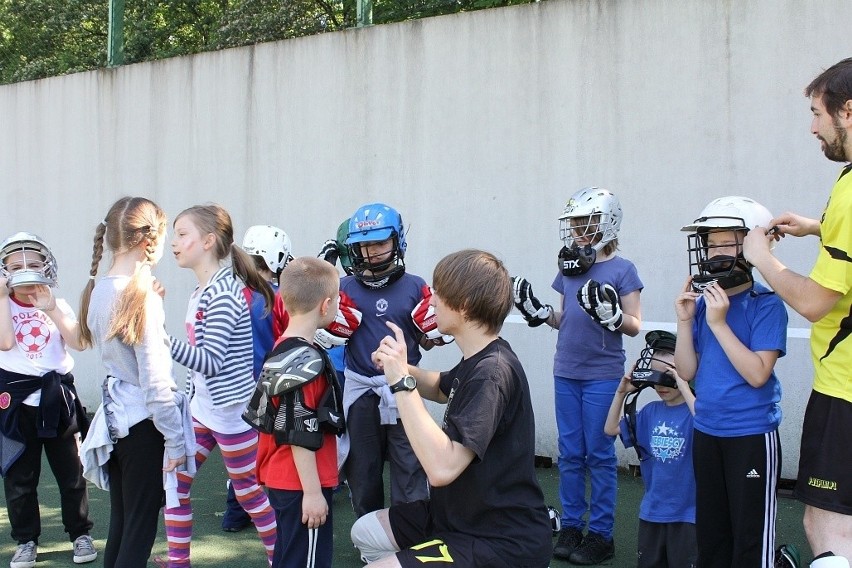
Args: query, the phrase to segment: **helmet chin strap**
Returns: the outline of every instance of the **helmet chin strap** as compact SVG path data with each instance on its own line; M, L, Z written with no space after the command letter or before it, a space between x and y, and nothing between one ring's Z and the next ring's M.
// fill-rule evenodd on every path
M704 274L693 277L693 289L697 292L703 292L710 284L717 283L724 290L734 288L747 283L753 282L753 278L750 270L746 272L734 270L729 273L720 275L712 274Z
M573 276L585 274L592 266L596 260L597 251L590 245L586 245L581 247L576 244L569 248L564 245L558 254L558 261L559 267L563 275L568 276Z
M405 272L404 266L398 266L390 273L378 278L374 277L366 277L363 273L359 274L356 273L356 280L364 286L371 289L379 289L387 286L400 279Z

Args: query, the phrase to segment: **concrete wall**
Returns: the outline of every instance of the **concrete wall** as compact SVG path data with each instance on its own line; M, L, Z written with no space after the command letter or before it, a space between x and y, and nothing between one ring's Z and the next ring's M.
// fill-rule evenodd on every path
M127 194L148 195L173 215L193 204L215 200L231 210L239 235L250 224L274 222L290 233L296 255L312 255L359 204L384 199L401 210L409 227L409 269L428 278L437 259L462 247L480 247L499 253L513 273L525 275L545 302L558 301L549 287L559 246L556 218L570 194L587 184L609 187L620 196L626 215L620 238L622 254L636 263L646 286L641 299L646 328L673 325L673 300L687 273L686 237L677 231L716 196L745 193L777 212L788 209L819 216L839 166L824 159L808 130L810 113L801 89L821 70L848 54L848 28L841 17L849 2L662 0L613 1L553 0L541 3L355 30L0 87L0 233L29 229L52 243L60 263L61 291L74 305L85 282L94 228L115 198ZM556 455L551 366L556 334L543 328L530 330L514 315L503 332L521 355L533 386L538 420L538 453ZM811 378L804 319L792 313L788 354L776 367L784 385L784 477L794 476L798 457L798 431ZM178 334L193 278L167 257L157 272L167 286L168 328ZM96 406L101 373L92 352L77 355L77 380L87 405ZM776 254L798 272L809 271L818 242L786 239ZM448 365L459 356L454 347L427 353L426 366ZM635 359L642 341L627 340L628 359Z

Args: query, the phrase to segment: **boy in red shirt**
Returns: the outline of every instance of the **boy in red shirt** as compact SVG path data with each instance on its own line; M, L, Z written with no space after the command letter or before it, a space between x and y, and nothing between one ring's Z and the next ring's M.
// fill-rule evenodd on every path
M343 428L341 392L333 366L322 348L312 344L315 332L333 322L338 309L339 277L333 265L315 258L303 257L291 261L282 271L280 293L290 316L289 326L265 360L256 391L243 417L247 422L260 431L257 462L257 475L260 483L265 486L278 523L276 544L273 559L273 568L331 567L333 553L332 492L338 481L336 436Z

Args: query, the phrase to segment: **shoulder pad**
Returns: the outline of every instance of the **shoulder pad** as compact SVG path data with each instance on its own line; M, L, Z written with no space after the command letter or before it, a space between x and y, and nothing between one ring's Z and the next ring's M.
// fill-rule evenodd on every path
M276 346L267 355L259 376L259 386L270 396L276 396L300 388L323 374L325 367L325 359L322 352L306 341L300 338L287 338Z

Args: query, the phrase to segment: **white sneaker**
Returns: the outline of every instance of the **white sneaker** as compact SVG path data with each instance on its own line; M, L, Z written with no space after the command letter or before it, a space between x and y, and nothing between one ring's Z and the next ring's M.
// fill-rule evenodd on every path
M97 557L97 552L94 547L92 539L89 535L83 535L74 540L73 546L73 560L75 564L81 564L94 561Z
M10 562L10 568L34 568L36 564L37 552L37 546L34 541L30 541L24 544L19 544L15 553Z

